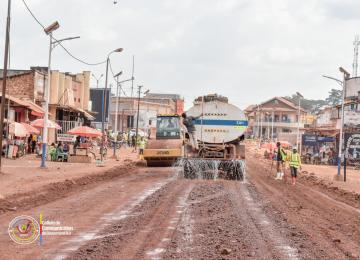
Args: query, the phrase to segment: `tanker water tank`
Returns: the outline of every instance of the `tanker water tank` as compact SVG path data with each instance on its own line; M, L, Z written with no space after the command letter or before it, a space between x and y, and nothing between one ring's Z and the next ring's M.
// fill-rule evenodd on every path
M196 136L197 140L207 143L213 143L215 144L232 142L244 134L248 125L248 122L244 113L242 110L235 106L226 102L218 100L214 100L202 102L198 98L193 107L188 110L186 114L189 116L197 117L202 114L204 115L195 120Z

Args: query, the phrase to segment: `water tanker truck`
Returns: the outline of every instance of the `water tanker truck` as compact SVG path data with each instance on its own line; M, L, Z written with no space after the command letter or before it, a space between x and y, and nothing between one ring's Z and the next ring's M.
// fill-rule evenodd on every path
M186 117L192 119L196 131L186 131L184 137L184 157L178 161L177 166L181 166L185 178L196 179L194 178L207 179L214 179L219 178L235 180L243 180L245 171L245 146L243 142L245 133L248 123L243 111L237 107L229 103L227 97L215 95L200 96L194 101L194 105L186 112Z

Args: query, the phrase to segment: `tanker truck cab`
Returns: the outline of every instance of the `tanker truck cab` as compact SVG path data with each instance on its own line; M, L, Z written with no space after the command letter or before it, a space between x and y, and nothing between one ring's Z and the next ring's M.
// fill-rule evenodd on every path
M150 138L144 150L144 158L147 162L147 166L169 166L173 165L175 161L183 155L183 146L182 148L183 140L183 132L181 129L180 116L176 114L161 114L157 116L156 125L156 129L152 130Z

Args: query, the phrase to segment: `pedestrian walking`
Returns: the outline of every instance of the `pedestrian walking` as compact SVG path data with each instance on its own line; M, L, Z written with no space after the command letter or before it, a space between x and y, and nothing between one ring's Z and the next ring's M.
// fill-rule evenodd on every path
M288 158L291 174L292 180L292 184L293 186L296 185L296 180L299 167L301 170L301 159L299 153L298 153L296 148L293 148L293 149Z
M277 157L276 155L277 163L277 169L276 180L282 180L284 176L284 168L287 155L286 154L285 150L281 147L281 143L279 142L277 142Z

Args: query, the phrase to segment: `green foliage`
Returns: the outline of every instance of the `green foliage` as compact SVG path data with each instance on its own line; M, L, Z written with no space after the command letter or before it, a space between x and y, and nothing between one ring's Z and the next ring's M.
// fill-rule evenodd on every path
M341 103L342 95L342 90L332 89L329 92L329 96L324 100L317 100L307 99L305 98L301 99L301 107L311 113L317 113L320 109L321 107L326 106L333 106L337 105ZM292 94L294 95L284 97L295 104L298 104L298 100L299 98L296 94Z
M331 89L329 92L329 96L324 100L326 101L328 105L334 106L339 104L341 103L342 95L342 91L340 90L335 89Z
M302 98L300 103L302 108L310 112L311 113L317 113L320 109L322 107L328 104L325 100L314 100L310 99ZM296 94L293 94L293 95L289 97L290 96L284 97L295 104L298 104L299 98Z

